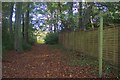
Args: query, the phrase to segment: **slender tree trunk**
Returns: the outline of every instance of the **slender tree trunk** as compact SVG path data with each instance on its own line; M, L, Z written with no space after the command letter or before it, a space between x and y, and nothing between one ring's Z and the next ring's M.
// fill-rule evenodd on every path
M12 29L13 25L12 27L12 21L13 11L14 3L11 2L10 5L10 10L9 23L9 34L10 38L9 36L10 41L10 45L11 45L13 49L14 47L12 46L14 46L13 33L13 27Z
M54 32L57 32L57 27L58 25L57 24L58 20L57 11L55 11L54 17L56 20L55 21L54 28Z
M14 4L12 3L10 3L10 18L9 16L10 22L10 33L12 33L13 32L12 27L12 22L13 10Z
M50 27L50 32L52 32L52 24L48 27Z
M61 6L60 2L58 2L59 12L61 23L61 24L60 26L62 31L64 29L63 26L64 23L63 22L65 21L62 20L61 15L62 13Z
M19 52L23 51L22 50L22 41L21 28L21 18L22 6L22 2L17 2L16 5L16 10L15 23L15 50Z
M73 20L73 17L72 19L73 15L73 9L72 11L73 6L73 2L68 2L68 4L70 7L69 14L69 18L67 24L67 28L68 30L72 29L73 25L72 27L73 22L72 24Z
M94 5L94 3L93 2L89 2L90 7L89 8L89 12L88 13L90 14L89 19L92 29L94 29L93 20L93 13L92 9Z
M50 16L51 14L50 21L51 19L50 26L50 32L53 32L53 11L50 11Z
M57 33L58 29L58 10L56 10L56 17L55 15L56 19L56 23L55 21L56 24L56 28L55 26L56 30Z
M90 19L92 18L90 18L92 14L92 7L94 3L93 2L89 2L84 5L89 5L89 8L88 6L85 10L84 8L84 13L83 18L85 19L82 20L83 22L82 21L83 25L83 30L86 30L86 27L88 23L92 23L90 22L91 20Z
M54 17L55 16L53 11L51 12L52 16L52 29L54 29L55 28ZM53 30L52 30L53 32L55 31Z
M25 32L24 28L25 26L24 20L25 16L24 18L24 12L22 15L22 23L23 21L22 26L22 30L23 38L24 40L24 32L25 34L24 30Z
M82 30L83 29L82 18L82 2L79 2L79 27L77 28Z
M25 34L25 42L28 43L29 43L29 37L28 33L29 25L29 7L30 3L28 1L27 6L26 18L24 19L26 19L25 23L26 21L25 25L26 23L25 27L25 31L23 32L25 32L24 36Z
M86 13L86 9L84 9L83 12L82 18L83 16L82 21L82 25L81 30L86 30L86 27L87 21L86 21L88 18Z

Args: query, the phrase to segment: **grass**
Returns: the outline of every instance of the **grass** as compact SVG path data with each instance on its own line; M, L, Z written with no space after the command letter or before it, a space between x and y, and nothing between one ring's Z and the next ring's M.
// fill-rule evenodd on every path
M50 45L49 43L48 47L50 47L52 49L63 49L61 50L65 49L59 44Z
M74 51L70 50L69 52L69 50L65 53L63 54L65 54L67 58L66 57L67 60L66 61L68 65L73 66L93 66L94 68L94 66L98 67L98 60L95 59L91 57L86 55L81 52Z
M68 65L73 66L78 66L91 65L95 66L99 64L97 64L98 61L91 58L89 57L88 59L88 56L86 57L87 56L82 53L75 51L66 49L63 47L61 46L63 45L56 44L54 45L48 45L50 48L55 49L59 49L64 53L62 54L66 56L63 57L65 61L66 61ZM89 63L89 64L88 65L88 63Z

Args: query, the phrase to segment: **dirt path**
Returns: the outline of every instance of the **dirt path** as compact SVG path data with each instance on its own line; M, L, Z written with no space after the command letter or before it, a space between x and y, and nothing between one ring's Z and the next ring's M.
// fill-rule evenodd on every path
M6 55L6 58L4 62L3 60L3 77L6 78L63 78L61 77L66 78L76 77L79 78L96 78L96 75L94 75L90 73L89 74L90 66L89 68L81 67L75 67L74 65L74 67L66 65L62 58L63 56L63 54L61 54L61 51L57 49L51 49L46 45L34 45L31 51L24 53L20 54L22 53L17 53L13 51L9 52L10 53Z

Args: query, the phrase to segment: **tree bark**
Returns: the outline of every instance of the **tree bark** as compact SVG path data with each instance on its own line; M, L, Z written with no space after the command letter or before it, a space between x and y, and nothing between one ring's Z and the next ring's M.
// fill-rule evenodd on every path
M9 22L8 20L9 24L9 37L11 46L15 46L14 45L14 44L13 40L14 42L13 37L13 30L12 21L13 11L14 3L10 2L12 3L9 3L10 8L9 15L10 13L9 18ZM12 48L13 48L14 47L12 47Z
M67 29L70 30L73 28L73 25L71 24L75 23L73 21L73 9L72 11L73 6L73 2L68 2L69 6L70 4L69 16L69 20L67 22ZM72 23L72 22L73 22L74 23Z
M63 28L64 22L63 24L64 20L63 22L61 15L62 15L61 5L59 1L58 4L59 12L61 24L60 27L62 31L63 29Z
M16 10L15 23L15 50L19 52L23 51L22 50L22 41L21 28L21 18L22 6L22 2L17 2L16 5Z
M23 12L22 17L22 23L23 21L22 26L22 30L23 38L24 40L24 32L25 34L24 30L25 31L24 29L25 25L24 20L25 22L24 17L25 19L24 14Z
M83 30L82 17L82 2L79 2L79 25L78 29Z
M83 28L81 29L86 30L86 27L88 23L92 23L90 22L91 20L90 19L92 18L90 18L92 14L92 7L94 3L93 2L89 2L84 5L88 5L90 6L83 10L85 11L82 13L84 13L82 21L83 25Z
M25 31L24 35L25 41L27 43L29 43L29 37L28 33L30 32L28 32L29 26L29 7L30 3L28 1L27 5L27 9L26 16L25 20L26 18L25 25L26 23L24 31L25 29L24 33Z
M13 10L14 4L12 3L10 3L10 18L9 16L10 22L10 33L14 32L13 31L12 26L12 22Z

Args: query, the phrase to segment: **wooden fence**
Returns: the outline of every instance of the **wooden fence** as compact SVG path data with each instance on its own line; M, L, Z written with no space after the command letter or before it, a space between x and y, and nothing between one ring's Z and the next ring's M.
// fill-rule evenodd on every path
M88 55L91 56L98 58L99 54L99 29L95 30L84 31L70 32L60 32L59 35L59 43L62 44L65 48L74 50L78 51L83 52L83 53ZM120 26L113 26L115 27L105 28L103 31L103 59L113 65L118 66L118 59L119 57L120 59L120 55L118 58L118 33L118 29L120 29Z

